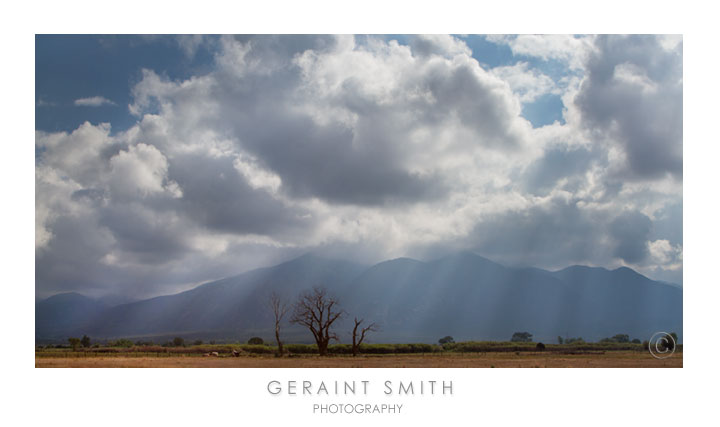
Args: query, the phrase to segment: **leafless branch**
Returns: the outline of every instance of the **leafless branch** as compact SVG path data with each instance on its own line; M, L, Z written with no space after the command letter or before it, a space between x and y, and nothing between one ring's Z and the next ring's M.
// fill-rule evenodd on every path
M358 334L358 329L365 319L358 319L356 316L354 319L354 326L352 336L353 341L352 348L353 356L357 355L359 351L359 347L362 343L364 341L365 337L368 332L374 332L379 330L379 326L375 323L371 323L365 327L361 327L359 337Z
M300 295L294 306L293 314L290 320L293 323L302 325L308 328L315 338L320 354L323 355L327 354L327 349L330 339L338 340L337 335L331 331L332 325L345 314L343 311L338 309L339 303L334 297L330 296L325 288L320 287L316 287Z
M269 303L274 315L275 327L275 334L278 347L278 354L283 355L283 347L282 342L280 338L280 327L283 319L286 315L290 308L282 299L276 292L272 292L269 298Z

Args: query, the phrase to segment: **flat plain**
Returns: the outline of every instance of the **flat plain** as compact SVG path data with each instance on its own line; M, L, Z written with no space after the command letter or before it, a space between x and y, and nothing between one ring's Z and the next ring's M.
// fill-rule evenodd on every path
M248 368L503 368L682 368L683 358L681 350L666 359L656 359L646 352L630 351L612 351L603 353L581 354L567 354L547 352L499 352L452 354L370 355L361 355L357 357L332 355L327 357L312 355L279 358L265 355L244 355L240 357L206 357L195 355L153 356L143 355L117 355L82 357L35 357L35 368Z

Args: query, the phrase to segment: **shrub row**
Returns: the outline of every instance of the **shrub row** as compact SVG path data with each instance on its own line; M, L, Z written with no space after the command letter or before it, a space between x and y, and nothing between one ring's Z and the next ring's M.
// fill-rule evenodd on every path
M423 353L454 352L460 353L487 352L536 351L537 342L504 342L482 341L466 341L468 342L447 343L442 346L422 343L398 344L362 344L359 351L364 354L400 354ZM264 345L238 344L220 344L216 345L202 345L183 347L169 347L158 345L147 345L127 347L114 347L82 348L77 352L86 353L157 353L180 354L201 354L215 352L222 354L229 354L238 349L251 354L274 354L277 350L276 346ZM643 344L623 343L590 343L582 342L573 344L546 344L546 351L585 351L602 350L606 351L619 350L644 350ZM317 354L318 350L316 344L285 344L284 347L287 352L295 354ZM348 344L335 344L328 347L329 354L347 355L352 353L352 346ZM45 349L38 347L37 350L44 353L51 353L73 351L69 348L57 349L53 348Z
M505 342L483 341L467 341L469 342L449 343L443 345L444 351L457 352L496 352L519 351L535 351L538 343L534 342ZM583 351L602 350L606 351L617 350L643 350L642 344L609 342L597 343L578 342L571 344L545 344L546 351Z
M415 353L429 353L442 351L442 348L436 345L420 343L413 343L409 344L362 344L360 347L360 353L367 354L392 354ZM287 344L283 346L288 352L296 354L318 354L317 346L313 344ZM335 344L328 347L328 354L341 354L343 355L352 354L352 346L349 344Z

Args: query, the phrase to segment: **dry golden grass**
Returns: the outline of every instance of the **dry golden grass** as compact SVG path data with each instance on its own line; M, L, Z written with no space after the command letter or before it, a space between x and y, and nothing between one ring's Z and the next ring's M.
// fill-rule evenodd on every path
M492 367L503 368L565 368L613 368L672 367L681 368L683 364L682 352L678 352L666 359L659 360L644 352L624 351L614 351L601 354L569 354L522 352L518 354L513 352L470 354L360 356L356 357L342 356L323 357L311 356L275 358L270 356L214 357L181 356L165 357L137 357L119 356L97 357L36 357L34 365L38 368L63 368L67 367L90 368L94 367L143 368L331 368L488 368Z

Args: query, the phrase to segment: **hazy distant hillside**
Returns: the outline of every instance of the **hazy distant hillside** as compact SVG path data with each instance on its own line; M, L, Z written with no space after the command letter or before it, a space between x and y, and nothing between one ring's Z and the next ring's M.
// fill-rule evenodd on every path
M372 335L372 341L435 342L440 336L451 335L458 339L509 339L514 331L529 331L542 340L553 340L558 336L581 336L587 340L594 340L622 332L644 340L657 331L676 331L682 337L682 288L651 280L627 268L613 270L575 266L554 272L533 268L508 268L471 253L460 254L429 262L401 258L380 263L370 267L307 255L285 263L205 284L187 292L113 306L74 294L59 295L40 302L36 307L36 339L59 338L86 333L94 337L130 337L180 334L245 339L252 334L271 338L272 321L266 303L268 294L274 290L291 302L301 291L317 286L324 286L337 296L348 315L344 323L337 324L342 341L349 341L349 322L354 315L381 324L381 331ZM290 341L310 341L309 335L300 328L287 326L286 331Z
M36 339L48 337L61 336L69 332L85 328L92 320L109 307L107 304L98 301L76 293L66 293L64 294L58 294L36 303L35 308L35 317Z

